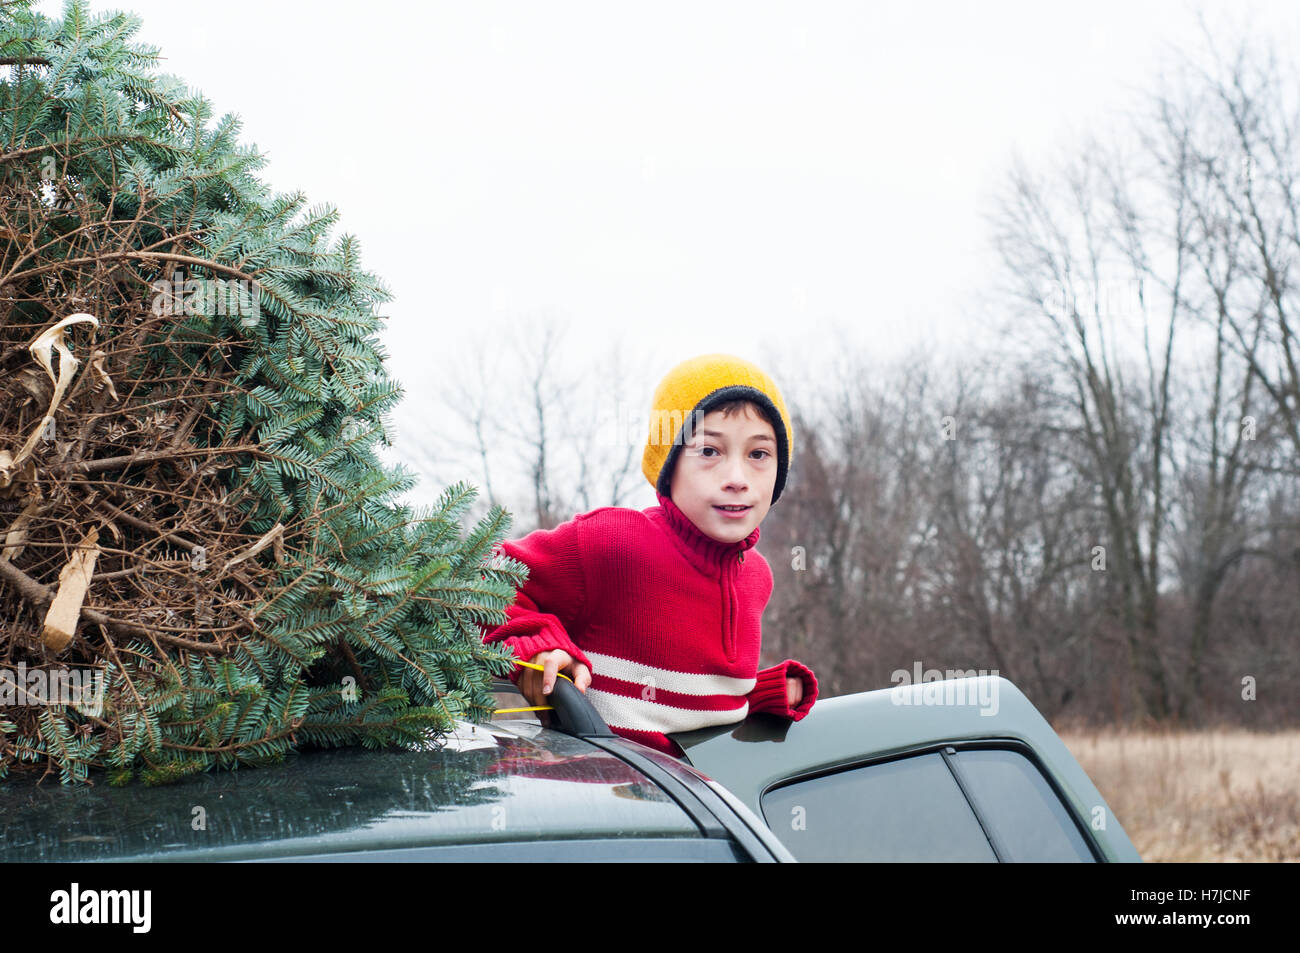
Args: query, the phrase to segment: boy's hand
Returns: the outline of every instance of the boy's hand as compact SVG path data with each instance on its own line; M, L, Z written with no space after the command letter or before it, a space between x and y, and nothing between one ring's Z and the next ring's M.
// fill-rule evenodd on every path
M544 671L524 667L516 685L531 706L543 706L550 703L548 696L554 687L558 672L566 672L580 691L585 692L591 681L591 673L587 666L576 661L565 651L558 649L537 653L529 662L544 666Z
M787 692L788 704L790 708L796 708L800 703L803 696L803 684L801 678L793 677L787 677Z

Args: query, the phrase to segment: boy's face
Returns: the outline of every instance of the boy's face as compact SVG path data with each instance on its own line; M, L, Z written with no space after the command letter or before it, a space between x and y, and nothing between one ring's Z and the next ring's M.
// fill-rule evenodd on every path
M675 505L705 534L720 542L737 542L747 537L761 522L770 508L777 472L777 445L773 428L766 418L748 406L726 418L720 411L711 412L702 418L692 438L683 444L670 481L670 496ZM749 508L732 516L718 507L726 505L744 505Z

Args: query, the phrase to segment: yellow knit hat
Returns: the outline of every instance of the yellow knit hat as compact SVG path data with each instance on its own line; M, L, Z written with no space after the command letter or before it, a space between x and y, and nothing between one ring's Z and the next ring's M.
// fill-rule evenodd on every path
M776 436L778 469L772 499L776 503L784 486L792 453L793 434L789 416L782 395L771 378L754 364L728 354L713 353L691 358L677 365L660 382L653 395L647 444L643 456L643 473L659 494L670 497L671 476L684 439L695 432L700 420L719 404L736 399L752 400L759 407L772 425Z

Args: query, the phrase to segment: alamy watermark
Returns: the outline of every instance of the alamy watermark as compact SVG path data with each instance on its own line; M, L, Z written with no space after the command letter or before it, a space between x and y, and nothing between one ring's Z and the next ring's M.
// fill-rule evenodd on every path
M104 693L104 671L100 669L59 668L55 669L34 668L28 669L26 663L19 663L15 668L0 668L0 707L68 705L83 713L97 715L102 714Z
M891 681L895 687L891 690L891 701L896 705L936 706L979 705L981 716L995 716L999 709L998 695L1000 682L998 670L954 670L923 669L920 660L914 662L912 672L902 668L891 673Z
M599 431L602 445L611 446L640 446L648 442L652 445L668 446L683 444L691 439L703 419L703 415L692 415L689 409L657 409L651 413L648 422L645 410L640 406L620 402L612 415L601 414Z
M244 327L256 326L260 320L260 296L257 282L251 279L227 279L185 278L181 272L175 272L171 279L156 280L151 285L154 295L151 307L154 314L173 316L180 315L239 316Z
M1103 318L1122 319L1142 318L1147 311L1142 280L1133 278L1103 278L1091 283L1083 282L1073 283L1051 280L1044 283L1040 300L1046 312L1059 319L1068 318L1074 315L1095 315Z
M149 933L151 928L151 908L152 894L150 889L81 889L79 882L73 882L67 890L55 890L50 895L51 908L49 915L50 922L57 925L96 924L119 924L131 926L134 933Z

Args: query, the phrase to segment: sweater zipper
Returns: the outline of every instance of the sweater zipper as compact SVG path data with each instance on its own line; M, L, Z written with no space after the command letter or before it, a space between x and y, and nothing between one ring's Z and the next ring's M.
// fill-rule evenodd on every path
M734 661L736 656L736 636L738 625L738 601L736 597L736 581L746 553L742 550L737 553L737 559L731 563L723 581L728 609L728 621L725 633L724 653L728 661Z

